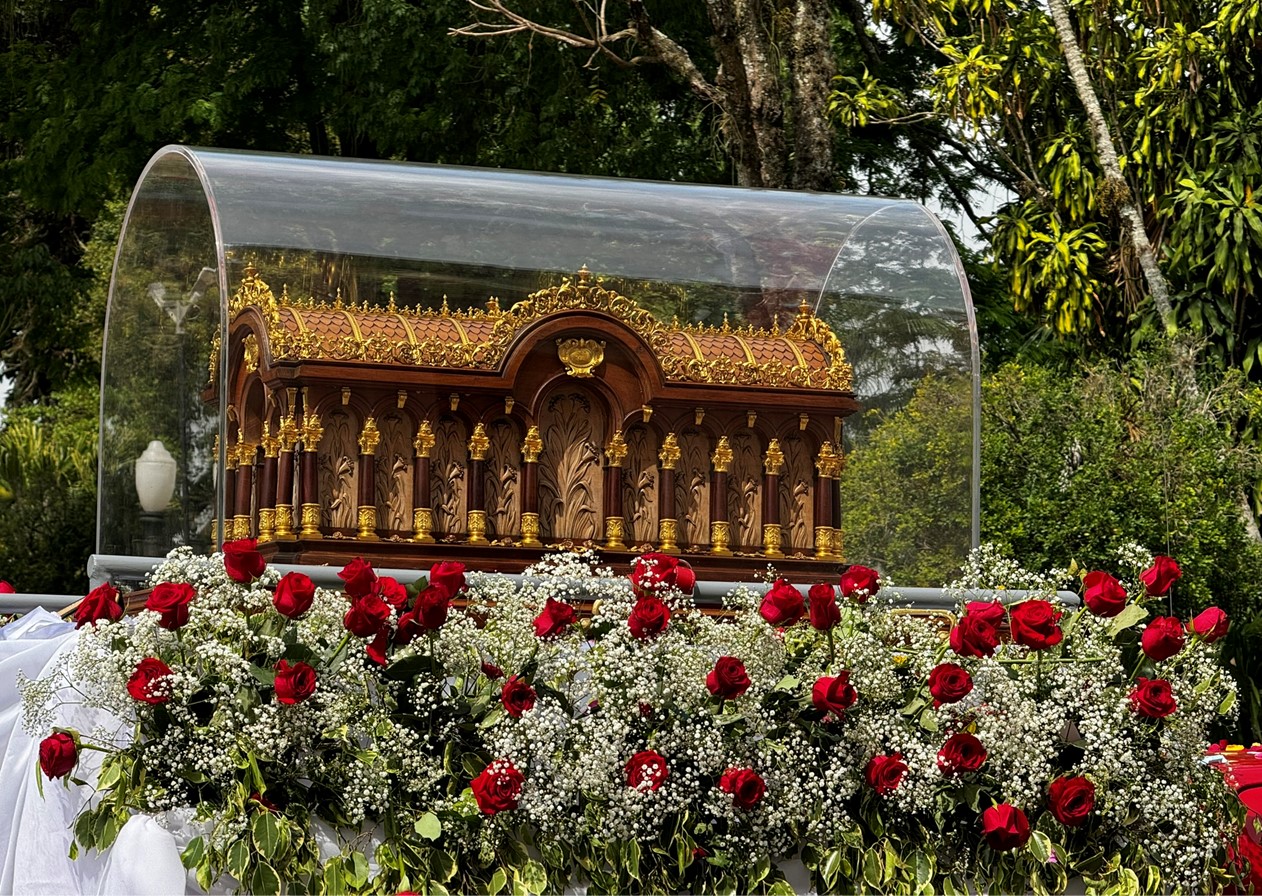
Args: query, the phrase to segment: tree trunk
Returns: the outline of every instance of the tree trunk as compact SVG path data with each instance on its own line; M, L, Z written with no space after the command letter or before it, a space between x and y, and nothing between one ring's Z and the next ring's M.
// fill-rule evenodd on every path
M831 8L826 0L797 0L794 7L793 29L788 51L792 81L792 91L790 96L794 149L792 187L827 192L834 187L833 130L825 114L836 66L830 40Z

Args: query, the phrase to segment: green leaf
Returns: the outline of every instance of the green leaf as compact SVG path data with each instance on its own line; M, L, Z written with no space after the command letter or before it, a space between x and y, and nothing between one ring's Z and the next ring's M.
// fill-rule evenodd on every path
M255 869L251 883L251 891L256 894L281 894L281 881L279 875L274 868L266 862L262 862Z
M627 846L625 855L627 871L632 879L638 881L640 880L640 868L641 848L637 840L631 840Z
M275 858L280 850L282 835L280 824L274 815L268 811L264 811L256 815L251 824L252 839L259 852L265 857L269 859Z
M348 884L352 887L361 887L367 882L369 875L369 867L366 858L362 852L356 851L349 856L350 867L345 870L345 877Z
M1123 631L1146 619L1149 615L1147 610L1137 604L1132 603L1127 605L1112 621L1109 628L1109 634L1111 638L1115 638Z
M1049 860L1052 850L1050 838L1042 832L1037 830L1032 832L1027 845L1028 850L1038 862L1045 863Z
M225 869L228 874L240 881L244 881L251 858L249 846L245 839L238 839L228 848L225 865Z
M531 894L541 894L547 890L548 884L546 870L538 861L531 859L519 870L519 879L525 889ZM638 856L638 843L631 841L637 848L637 858Z
M800 679L792 675L786 675L774 686L773 690L778 691L792 691L797 689L801 683Z
M487 891L488 896L496 896L507 884L507 876L502 868L497 868L490 880Z
M438 840L442 832L442 827L439 818L432 812L425 812L415 823L415 830L418 835L432 841Z
M1233 690L1228 692L1222 701L1219 705L1217 710L1220 715L1225 715L1229 713L1235 702L1237 696L1236 692Z
M325 865L323 874L324 892L330 896L339 896L346 893L347 888L343 868L343 863L340 857L331 860Z
M432 850L430 866L432 877L441 882L448 882L456 875L458 868L456 861L452 855L442 850Z
M189 869L193 868L201 863L205 855L205 846L203 837L199 836L192 839L186 848L181 852L181 861L184 867Z
M878 852L874 849L865 851L863 862L863 878L873 889L877 890L881 889L882 881L882 871Z
M264 686L270 688L274 686L276 675L275 669L267 669L251 663L250 668L251 675Z

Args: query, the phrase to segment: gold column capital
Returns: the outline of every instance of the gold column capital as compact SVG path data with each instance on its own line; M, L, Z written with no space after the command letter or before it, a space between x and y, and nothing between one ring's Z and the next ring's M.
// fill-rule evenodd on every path
M667 434L663 440L658 456L664 470L675 470L682 456L676 433L672 432Z
M272 435L270 421L266 420L263 423L261 442L264 452L265 457L272 458L278 457L280 451L281 439L279 435Z
M429 420L422 420L420 424L413 444L418 458L428 458L436 443L436 439L430 424Z
M323 436L324 432L319 415L312 412L304 413L301 428L301 437L304 451L313 452L318 450L319 443Z
M370 415L365 421L358 440L358 444L362 455L373 455L380 441L381 436L374 417Z
M471 436L467 447L470 455L470 459L476 461L484 461L489 450L490 446L490 441L483 423L479 422L475 427Z
M711 459L713 466L715 472L724 473L730 472L730 468L733 461L733 454L728 437L722 436L719 440Z
M614 434L605 449L605 455L608 465L612 467L621 467L625 459L628 452L628 448L624 439L622 431L618 430Z
M521 447L524 462L529 463L537 463L540 455L544 447L538 426L532 425L528 428Z
M826 478L831 478L835 476L836 457L833 445L831 441L825 441L820 448L815 465L819 476Z
M785 458L778 439L772 439L769 444L764 459L764 468L766 473L770 475L779 475L785 464Z
M299 428L292 411L286 416L282 417L279 424L278 431L278 438L280 442L280 451L292 451L299 437Z

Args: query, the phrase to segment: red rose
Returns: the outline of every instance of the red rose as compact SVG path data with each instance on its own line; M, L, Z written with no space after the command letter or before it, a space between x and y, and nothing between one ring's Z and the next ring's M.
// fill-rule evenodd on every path
M751 684L744 665L739 658L728 656L721 656L716 662L715 667L707 674L706 683L711 694L722 699L733 699L745 693Z
M879 795L886 796L895 790L908 770L907 764L903 761L901 753L897 752L889 755L882 755L874 756L869 762L865 771L865 780Z
M501 702L508 714L514 718L519 718L534 706L536 701L536 692L530 685L518 676L514 675L507 680L502 689L501 696Z
M1084 590L1083 599L1089 611L1098 616L1108 618L1118 615L1127 605L1127 594L1117 579L1104 571L1093 571L1084 576L1083 581Z
M748 768L729 768L721 777L719 785L723 792L732 795L735 807L745 810L750 810L762 799L766 790L765 782L756 772Z
M456 561L443 561L432 565L428 579L429 585L445 590L449 596L453 596L463 589L466 583L465 574L466 568L464 563Z
M809 604L809 621L811 626L820 631L826 631L831 629L840 622L840 612L836 600L836 592L832 586L821 583L812 586L808 592Z
M277 702L288 705L293 705L301 702L309 697L315 692L317 685L316 671L309 664L300 661L291 666L287 660L282 659L276 665L276 674L274 685Z
M169 701L170 697L168 677L173 673L170 667L160 659L149 657L141 660L130 677L127 686L128 692L135 700L151 704L161 704Z
M376 664L382 666L388 665L388 658L386 652L389 645L390 633L388 628L383 628L376 636L373 640L365 645L365 651L368 657Z
M696 575L686 560L660 553L646 553L633 561L630 579L637 595L641 597L649 596L664 588L678 588L683 594L690 594L695 587Z
M840 589L843 597L855 599L858 603L863 603L879 591L879 573L875 570L864 566L852 565L842 575L840 581Z
M506 759L497 759L485 768L471 783L471 788L480 811L487 815L494 815L499 812L517 809L524 780L524 776Z
M1156 617L1148 623L1141 637L1141 646L1145 654L1156 663L1174 656L1183 648L1186 639L1184 625L1177 617Z
M113 585L107 582L92 590L80 603L75 612L74 617L77 629L86 624L94 624L103 619L115 622L123 616L123 609L118 599L119 593Z
M626 778L628 786L641 791L657 790L669 775L669 771L665 757L653 750L646 750L637 753L628 760L625 767Z
M17 592L13 585L6 580L0 580L0 594L13 594Z
M778 578L765 595L759 609L760 614L769 624L779 627L791 626L800 620L805 611L805 601L798 589L783 578Z
M946 775L955 775L978 770L985 763L988 754L981 742L969 732L957 732L948 738L938 753L937 762L940 771Z
M1078 827L1086 822L1094 807L1095 787L1089 780L1083 777L1059 777L1050 784L1048 798L1048 807L1055 818L1067 827Z
M392 577L384 576L378 578L372 589L378 596L397 611L401 611L407 602L408 594L405 586Z
M420 593L414 606L413 613L421 629L427 631L437 631L447 620L451 603L451 593L441 587L431 584Z
M985 657L993 655L999 643L998 628L980 616L969 613L965 613L951 630L948 642L957 655L968 657Z
M542 612L534 619L534 629L537 637L543 639L553 638L564 634L568 627L576 621L576 614L574 608L568 604L549 597Z
M1150 596L1163 596L1167 594L1175 582L1181 577L1182 573L1177 563L1172 558L1165 556L1154 556L1153 565L1141 574L1140 578Z
M372 637L388 624L391 613L391 607L375 594L370 593L355 600L344 616L344 627L357 637L363 638Z
M189 607L196 593L193 587L186 583L164 582L154 587L145 604L146 609L159 613L161 617L158 624L164 628L172 630L180 628L187 623L189 616Z
M628 625L633 636L642 641L655 637L666 630L671 614L669 609L663 601L653 596L649 596L638 599L628 619Z
M981 620L997 628L1002 624L1006 614L1005 606L1000 601L970 601L966 603L965 614Z
M377 577L371 565L361 557L356 557L337 574L344 582L344 589L349 597L353 600L370 594L373 590Z
M51 779L63 777L71 771L77 763L78 746L72 736L64 732L56 732L41 741L39 749L39 765L45 776Z
M1013 642L1034 650L1042 650L1060 643L1064 635L1058 623L1062 615L1048 600L1032 599L1016 604L1010 608L1010 620L1011 634Z
M968 671L955 663L941 663L930 672L928 679L929 690L934 699L934 709L942 705L957 702L970 693L973 688L973 682Z
M267 563L257 549L257 540L248 538L226 542L223 547L225 569L230 578L239 583L247 584L262 575Z
M492 680L497 680L503 677L503 671L500 667L489 662L482 662L480 667L483 674Z
M1030 829L1027 817L1022 810L1007 803L1003 803L986 809L982 817L983 837L991 848L998 851L1004 851L1018 848L1025 845L1030 836Z
M1159 719L1170 715L1177 710L1177 704L1174 700L1170 683L1162 679L1151 680L1140 676L1137 680L1137 686L1128 696L1133 711L1148 718Z
M277 584L273 599L273 603L278 612L289 618L298 618L308 611L314 600L315 588L313 581L307 576L298 572L291 572L283 576Z
M838 719L844 717L845 711L857 702L857 692L849 680L849 672L841 669L837 676L824 676L817 679L812 689L812 702L814 707L826 715L830 714Z
M1211 606L1200 613L1189 623L1188 630L1194 634L1199 636L1207 643L1213 643L1227 634L1230 624L1229 616L1217 606Z

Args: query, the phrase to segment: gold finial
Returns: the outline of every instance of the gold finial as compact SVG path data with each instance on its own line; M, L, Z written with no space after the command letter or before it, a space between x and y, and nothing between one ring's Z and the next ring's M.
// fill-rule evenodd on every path
M728 313L724 312L722 325L720 332L727 334L731 332L731 330L729 322Z
M672 329L677 330L681 328L681 324L680 319L677 313L672 317Z
M423 420L419 425L416 437L414 443L414 447L419 458L428 458L436 442L436 439L428 420Z
M807 300L803 297L798 309L798 317L802 319L808 319L813 317L813 310Z
M521 447L523 458L526 463L537 463L540 455L543 449L543 444L538 426L533 425L528 428Z
M578 283L583 286L585 286L589 284L591 277L591 273L585 263L584 263L577 273Z
M282 305L290 305L290 298L287 284L283 284L282 287L281 297L280 301Z
M611 467L621 467L627 455L628 449L621 430L615 432L605 450L605 454L607 462Z
M672 432L666 435L663 441L658 456L664 470L674 470L681 459L681 452L676 434Z
M336 290L335 295L334 308L338 309L342 309L343 305L342 291L339 286Z
M486 303L486 307L488 314L497 315L501 313L501 310L497 296L491 296Z
M392 313L397 312L396 297L394 292L392 289L388 294L388 311Z
M277 435L272 435L270 420L264 420L262 430L261 443L263 447L265 456L270 458L278 456L280 450L281 438Z
M711 459L715 472L728 473L733 459L733 454L728 437L723 435L719 440Z
M450 311L448 303L448 298L445 293L442 298L442 301L440 309L440 313L445 316L450 316Z
M783 453L778 439L772 439L769 444L764 459L764 464L765 472L770 475L778 475L785 464L785 457Z
M470 454L471 460L480 461L485 460L487 452L489 451L490 441L483 423L479 422L475 427L467 447Z
M380 441L380 434L374 417L370 416L365 420L358 442L362 454L367 455L371 455L375 453L376 448Z

